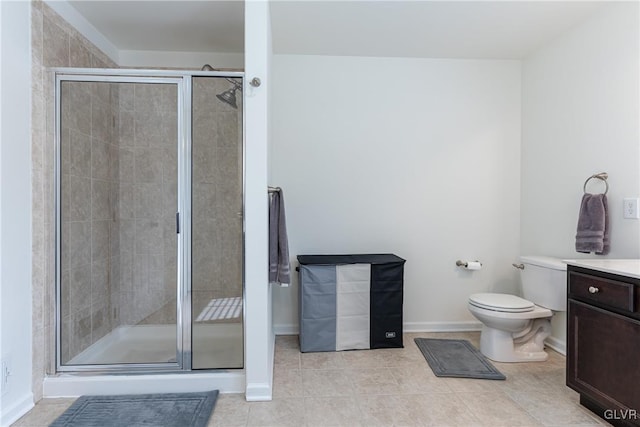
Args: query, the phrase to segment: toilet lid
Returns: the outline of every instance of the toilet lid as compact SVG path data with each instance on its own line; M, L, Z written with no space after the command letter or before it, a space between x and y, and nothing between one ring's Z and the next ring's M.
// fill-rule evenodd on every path
M477 307L495 311L508 312L528 312L534 310L535 305L529 301L514 295L494 293L480 293L478 294L472 294L469 298L469 302Z

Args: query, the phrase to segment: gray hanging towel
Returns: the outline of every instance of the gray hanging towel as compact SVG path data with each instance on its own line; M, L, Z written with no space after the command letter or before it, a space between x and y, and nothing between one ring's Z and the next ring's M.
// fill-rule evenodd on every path
M272 193L269 209L269 281L286 285L290 284L290 265L288 243L283 194L281 189Z
M609 236L609 227L607 199L605 194L591 194L585 193L582 198L578 221L575 247L577 252L585 253L589 253L593 252L599 255L606 255L609 251L610 247Z

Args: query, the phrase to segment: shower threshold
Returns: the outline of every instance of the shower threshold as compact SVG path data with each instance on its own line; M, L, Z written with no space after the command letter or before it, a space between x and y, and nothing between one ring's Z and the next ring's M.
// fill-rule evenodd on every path
M89 372L75 373L61 373L46 377L43 386L44 397L66 397L90 394L104 395L113 394L204 391L216 389L223 393L245 393L245 373L243 369L221 370L212 371L196 370L173 373L136 373L132 367L132 372L112 374L106 373L93 374ZM69 361L71 365L122 363L138 363L142 360L156 362L167 362L176 357L175 325L137 325L119 327L92 345ZM193 335L195 343L193 355L193 367L200 367L210 369L217 367L231 368L243 358L241 323L196 324L193 328Z
M229 371L201 372L195 371L172 374L93 375L59 374L45 377L43 384L43 396L48 398L73 397L84 395L146 394L157 393L199 392L213 390L218 390L222 393L245 393L245 370L233 370Z

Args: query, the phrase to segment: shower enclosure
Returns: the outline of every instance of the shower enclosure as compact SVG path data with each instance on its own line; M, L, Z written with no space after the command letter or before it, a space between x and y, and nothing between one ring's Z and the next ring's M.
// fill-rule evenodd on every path
M59 69L56 73L56 270L57 312L56 367L58 371L148 372L243 368L243 127L242 100L234 95L242 91L242 73L117 70Z

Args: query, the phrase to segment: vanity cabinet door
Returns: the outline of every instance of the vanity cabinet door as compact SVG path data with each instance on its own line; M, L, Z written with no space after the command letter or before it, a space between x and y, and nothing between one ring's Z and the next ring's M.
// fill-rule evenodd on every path
M567 385L580 393L588 396L606 410L640 410L640 321L609 312L571 299L568 300L568 308Z

